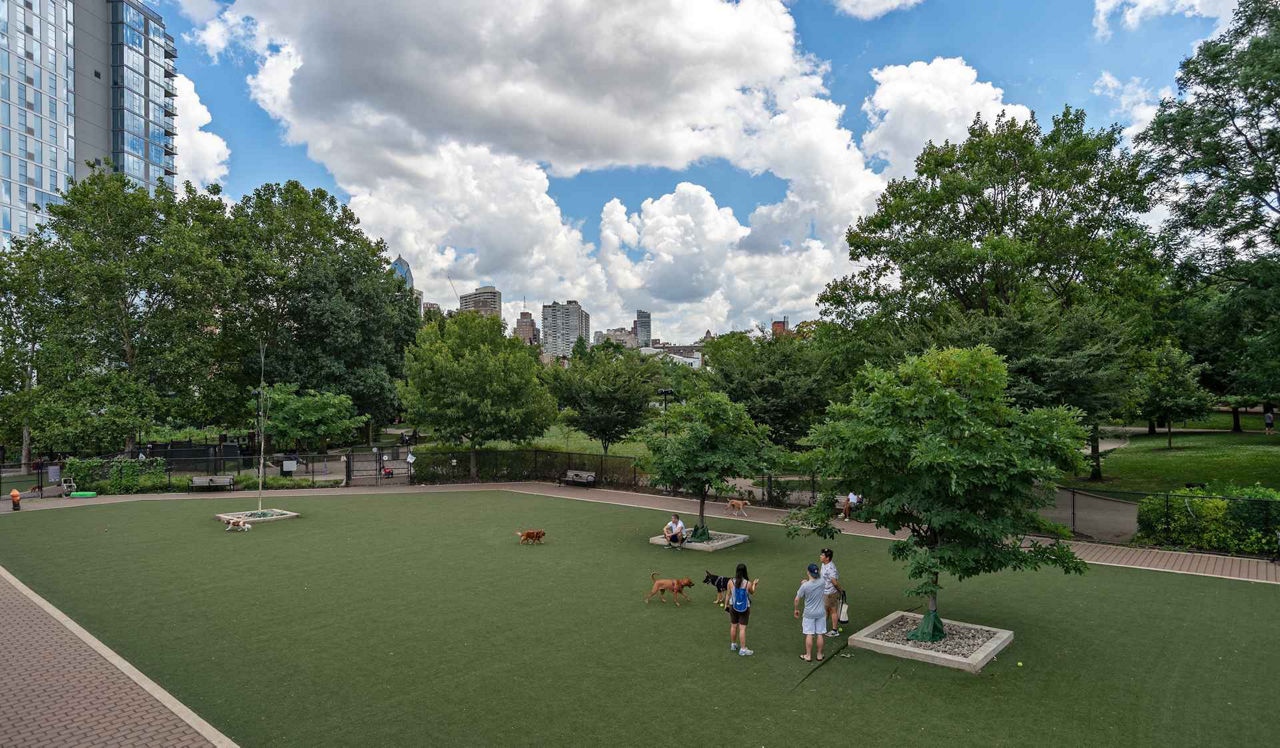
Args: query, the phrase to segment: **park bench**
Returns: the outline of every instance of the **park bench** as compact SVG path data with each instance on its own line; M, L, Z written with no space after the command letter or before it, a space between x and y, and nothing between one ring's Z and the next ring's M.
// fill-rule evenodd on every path
M219 475L217 476L195 476L190 479L190 484L191 488L225 488L229 489L233 487L234 481L232 476L227 476Z
M587 486L594 486L596 483L596 475L594 472L575 470L569 470L560 480L560 484L569 484Z

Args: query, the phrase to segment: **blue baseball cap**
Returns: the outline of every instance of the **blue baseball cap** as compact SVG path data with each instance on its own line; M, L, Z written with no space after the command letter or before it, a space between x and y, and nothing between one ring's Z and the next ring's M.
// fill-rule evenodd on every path
M807 568L809 575L817 577L820 573L820 569L818 565L814 563L810 563Z

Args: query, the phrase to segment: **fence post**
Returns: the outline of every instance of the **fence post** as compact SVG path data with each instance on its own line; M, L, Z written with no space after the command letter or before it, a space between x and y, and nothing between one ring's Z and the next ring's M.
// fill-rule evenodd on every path
M1076 525L1076 493L1074 489L1071 489L1071 528L1073 533L1077 532Z
M631 486L634 488L638 486L638 482L637 469L633 460L633 466L632 473L633 471L632 482Z
M597 481L602 482L604 475L604 456L602 453L599 457L599 468L597 472Z
M1167 492L1164 498L1164 518L1166 542L1167 542L1171 533L1170 510L1170 496Z

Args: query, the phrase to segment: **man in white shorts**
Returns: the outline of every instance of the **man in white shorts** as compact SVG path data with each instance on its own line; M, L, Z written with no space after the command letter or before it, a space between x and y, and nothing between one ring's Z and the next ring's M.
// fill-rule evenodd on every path
M817 641L817 661L823 661L823 634L827 633L826 616L824 603L825 597L823 593L824 581L820 576L820 570L817 564L810 563L807 568L808 580L803 582L797 592L794 603L794 617L802 620L802 631L805 635L805 654L800 657L803 661L810 662L815 637ZM800 607L803 600L803 615Z

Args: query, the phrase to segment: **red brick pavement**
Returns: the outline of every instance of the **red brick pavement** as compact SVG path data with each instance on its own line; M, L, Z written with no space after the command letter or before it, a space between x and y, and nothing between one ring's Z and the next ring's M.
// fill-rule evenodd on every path
M34 746L211 746L196 730L4 578L0 576L0 746L11 748Z

